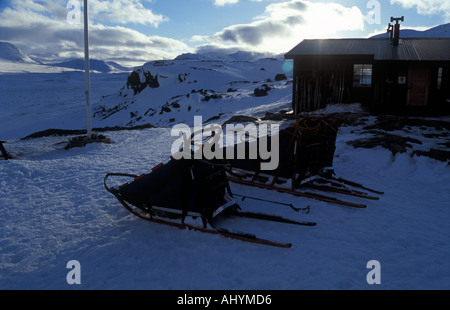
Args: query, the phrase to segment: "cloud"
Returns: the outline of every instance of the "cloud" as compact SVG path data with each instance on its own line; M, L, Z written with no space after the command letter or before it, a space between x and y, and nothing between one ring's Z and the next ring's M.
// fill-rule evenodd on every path
M238 0L214 0L214 5L219 6L223 6L237 3L240 1Z
M238 25L230 27L215 35L216 39L222 41L236 43L244 43L248 45L258 45L262 43L266 37L276 33L278 35L283 35L287 31L287 27L281 23L275 21L269 20L262 21L247 25Z
M443 14L447 22L450 21L450 1L446 0L390 0L390 4L398 4L406 8L416 8L419 14L426 15Z
M218 6L222 6L234 4L238 3L241 0L214 0L214 5ZM251 0L249 1L256 2L261 2L266 0Z
M239 46L245 50L279 53L287 52L291 48L303 39L308 38L327 38L336 36L341 31L364 30L364 15L356 6L348 7L335 3L318 3L307 1L291 0L283 2L269 4L266 8L264 14L260 16L256 16L253 22L245 24L232 25L210 36L195 36L191 39L195 41L202 42L206 45L216 45L223 49L226 45L233 47Z
M159 14L155 14L150 10L144 7L140 1L136 0L99 0L95 1L91 1L89 5L90 11L95 18L104 21L108 21L121 24L129 24L127 23L135 24L150 25L157 27L160 23L168 21L168 18Z
M193 36L188 43L199 51L216 49L234 51L238 50L277 53L285 53L303 39L308 38L338 37L340 31L363 30L365 17L356 6L348 7L335 3L318 3L310 1L287 0L285 1L269 1L262 15L257 16L249 23L232 25L208 36ZM131 28L133 24L156 27L170 19L160 14L156 14L143 6L144 0L89 0L91 26L89 30L90 38L90 53L92 58L140 63L154 59L166 59L175 57L182 53L193 52L194 48L181 41L165 37L147 35ZM70 0L15 0L11 6L0 11L0 40L11 42L28 54L44 61L58 61L66 57L83 57L83 24L69 24L66 19L69 9L65 7ZM216 0L216 4L230 4L239 0ZM75 0L82 4L81 0Z
M66 17L69 11L66 7L66 1L51 1L47 0L36 2L28 0L17 0L11 8L6 8L0 12L0 40L9 42L16 45L32 57L38 58L46 62L60 61L64 58L73 58L84 57L84 33L82 24L71 24L67 22ZM120 61L124 64L140 64L153 59L162 59L173 58L181 53L193 51L184 43L174 39L157 36L148 36L136 30L122 26L106 26L100 23L91 22L89 29L90 45L90 54L92 58ZM100 6L96 6L110 1L90 1L90 11L93 16L95 12L107 12ZM152 25L156 26L156 21L147 21ZM127 2L132 3L137 1L123 1L122 6ZM136 7L131 6L131 11ZM116 10L110 8L111 12Z
M145 8L139 0L89 0L89 14L97 20L103 22L107 21L122 24L133 24L150 25L156 27L161 23L168 21L168 18L160 14L153 13L151 9ZM62 21L65 20L68 12L67 7L70 0L42 0L38 1L28 0L14 0L12 3L12 8L17 11L28 12L37 12L53 19ZM82 11L84 3L82 0L72 0L72 2L79 3Z

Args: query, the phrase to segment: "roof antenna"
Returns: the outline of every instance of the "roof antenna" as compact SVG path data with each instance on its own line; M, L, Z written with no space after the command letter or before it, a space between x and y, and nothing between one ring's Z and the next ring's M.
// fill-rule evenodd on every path
M390 34L390 39L392 39L395 46L398 46L400 37L400 26L399 21L405 22L404 21L404 16L402 16L398 18L391 17L390 20L391 23L395 21L395 23L394 25L388 24L388 31Z

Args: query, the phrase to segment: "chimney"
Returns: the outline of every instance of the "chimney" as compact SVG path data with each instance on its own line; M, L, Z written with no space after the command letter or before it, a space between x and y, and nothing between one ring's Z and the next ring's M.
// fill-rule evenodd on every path
M389 37L393 42L393 43L396 47L399 43L400 35L400 26L399 21L404 21L404 16L403 16L399 18L397 18L391 17L390 20L391 23L388 24L388 27L387 32L389 32ZM390 24L393 22L395 21L395 24L393 25Z

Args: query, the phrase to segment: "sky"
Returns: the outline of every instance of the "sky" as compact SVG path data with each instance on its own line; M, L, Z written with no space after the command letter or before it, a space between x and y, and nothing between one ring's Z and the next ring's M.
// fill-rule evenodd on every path
M278 54L286 53L304 39L368 37L378 33L385 32L391 16L397 17L404 16L403 28L422 30L438 25L450 22L450 0L324 0L320 1L300 0L88 0L90 58L115 61L123 65L139 65L151 60L171 59L183 53L251 51ZM61 61L65 59L84 57L83 16L85 0L0 0L0 41L12 43L28 55L47 63Z

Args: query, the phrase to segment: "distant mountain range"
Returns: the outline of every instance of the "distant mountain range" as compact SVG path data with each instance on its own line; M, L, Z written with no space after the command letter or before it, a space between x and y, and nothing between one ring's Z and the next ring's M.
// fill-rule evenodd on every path
M32 65L29 70L35 72L40 65L44 68L55 67L72 69L77 70L84 70L84 59L73 59L61 62L53 63L44 63L38 60L35 60L29 57L13 44L6 42L0 42L0 61L4 64L0 67L0 71L7 63L10 67L15 64L23 70L23 65ZM92 59L90 59L90 70L97 71L104 73L126 71L130 71L133 69L122 66L116 62Z
M400 26L400 38L450 38L450 23L445 24L441 25L422 31L410 29L403 29ZM388 32L383 33L370 37L373 38L388 38Z
M283 57L283 55L279 55L275 56L273 54L253 52L237 51L237 52L230 54L223 53L219 52L193 53L185 53L178 56L173 60L202 60L206 61L210 60L229 61L252 61L265 58L269 58L274 57L276 58Z
M84 70L84 59L72 59L60 62L50 63L44 63L36 59L29 57L13 44L6 42L0 42L0 72L55 72L71 70ZM252 52L244 52L240 51L232 54L221 53L217 52L197 53L188 53L177 56L174 60L184 60L209 61L213 60L226 61L247 61L261 59L271 57L270 55ZM450 23L446 23L423 31L401 28L400 33L400 38L450 38ZM116 62L93 59L90 59L90 66L91 70L104 73L131 71L134 69L122 66ZM388 38L387 32L372 36L371 38ZM278 58L282 58L284 55L271 56Z
M90 69L96 71L106 73L116 71L131 71L131 68L124 67L115 62L102 60L90 59ZM46 64L53 66L69 68L80 70L85 70L85 63L84 59L73 59L68 61Z

